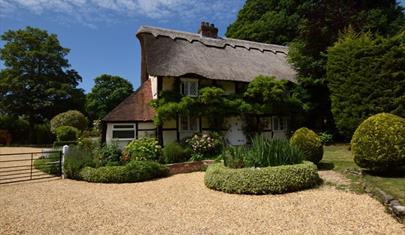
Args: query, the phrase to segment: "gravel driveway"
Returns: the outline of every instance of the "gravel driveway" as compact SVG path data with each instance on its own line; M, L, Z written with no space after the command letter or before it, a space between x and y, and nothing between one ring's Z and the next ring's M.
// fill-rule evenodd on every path
M68 180L55 180L47 182L33 182L0 186L0 234L69 234L73 233L96 234L126 233L137 234L237 234L243 233L266 234L405 234L405 228L386 213L380 203L366 195L360 195L336 190L326 186L316 189L281 195L249 196L243 195L232 195L207 189L203 183L204 172L188 173L148 182L128 184L97 184Z

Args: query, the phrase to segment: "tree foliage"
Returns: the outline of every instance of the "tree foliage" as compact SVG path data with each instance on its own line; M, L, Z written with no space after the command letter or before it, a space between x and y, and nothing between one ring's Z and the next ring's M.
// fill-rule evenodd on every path
M76 88L81 79L79 75L75 70L69 69L70 65L66 57L70 50L61 46L57 37L55 34L50 34L46 31L30 27L27 28L14 31L10 30L1 35L1 38L5 43L4 47L0 49L0 57L4 62L5 67L0 73L0 113L12 116L22 116L26 117L30 124L31 132L35 123L39 123L49 119L60 112L73 108L83 110L84 96L83 90Z
M352 32L348 33L333 46L328 51L327 76L329 88L331 92L332 112L337 126L340 132L349 139L359 124L368 117L375 114L383 112L390 112L405 117L405 30L396 36L387 38L379 37L374 38L368 33L358 35Z
M279 1L271 0L247 0L245 5L239 12L237 20L229 26L226 36L236 38L268 43L288 44L290 48L289 56L292 63L297 70L300 87L297 91L309 112L311 122L311 126L318 128L320 123L327 119L329 124L333 124L330 108L329 91L326 84L326 56L327 48L337 41L340 33L350 26L357 32L369 32L384 35L393 35L405 26L405 18L402 9L395 0L360 0L356 1L348 0L309 0L299 1L283 0Z
M297 111L301 105L298 100L291 96L291 90L286 80L276 80L275 77L258 76L249 84L247 89L244 94L244 101L241 108L243 112L248 113L259 115L274 114L284 114L289 113L293 111Z
M279 44L285 44L290 42L298 36L298 30L297 30L300 17L298 10L299 1L283 0L247 0L246 3L239 13L236 21L228 27L226 34L227 37L243 39L261 42Z
M92 119L101 119L133 92L133 87L131 83L123 78L115 76L104 74L95 79L95 85L87 96L86 104L86 108L89 115Z

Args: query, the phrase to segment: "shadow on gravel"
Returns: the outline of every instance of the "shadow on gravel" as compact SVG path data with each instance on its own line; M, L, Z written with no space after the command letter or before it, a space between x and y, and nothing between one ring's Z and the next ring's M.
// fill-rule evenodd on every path
M334 163L328 163L320 162L319 164L318 162L317 168L318 166L318 170L322 171L323 170L333 170L335 166L334 167Z

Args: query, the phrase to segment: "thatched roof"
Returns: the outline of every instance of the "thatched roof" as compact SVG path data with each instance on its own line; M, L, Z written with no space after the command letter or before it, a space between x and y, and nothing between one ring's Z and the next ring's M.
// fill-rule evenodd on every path
M142 84L140 88L128 97L110 112L102 120L108 122L143 121L149 121L153 119L155 112L153 108L148 104L152 99L151 81L147 80Z
M142 81L146 80L148 75L159 76L180 76L188 74L195 74L210 79L249 82L259 75L274 76L279 79L284 79L295 82L296 73L286 59L288 48L284 46L260 43L242 40L204 37L199 34L188 33L152 27L143 26L137 31L137 36L141 42L142 54Z

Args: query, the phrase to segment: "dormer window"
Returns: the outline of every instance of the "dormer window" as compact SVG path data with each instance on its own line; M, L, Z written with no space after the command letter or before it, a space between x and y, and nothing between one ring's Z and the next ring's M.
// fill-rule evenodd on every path
M182 95L187 96L195 97L198 96L198 80L196 79L187 79L183 78L182 80L181 78L181 84L180 91Z

